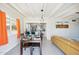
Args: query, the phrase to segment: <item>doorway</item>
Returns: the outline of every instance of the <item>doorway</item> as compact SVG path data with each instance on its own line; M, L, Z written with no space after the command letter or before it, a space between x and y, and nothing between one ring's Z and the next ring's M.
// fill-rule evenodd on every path
M30 33L30 35L39 36L41 35L39 34L42 34L44 38L45 36L46 38L45 32L46 34L46 23L26 23L26 31Z

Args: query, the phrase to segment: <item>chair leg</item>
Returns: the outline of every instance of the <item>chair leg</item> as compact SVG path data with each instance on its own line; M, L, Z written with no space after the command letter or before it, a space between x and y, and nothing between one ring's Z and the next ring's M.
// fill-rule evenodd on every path
M30 54L33 55L34 48L31 46L30 49Z

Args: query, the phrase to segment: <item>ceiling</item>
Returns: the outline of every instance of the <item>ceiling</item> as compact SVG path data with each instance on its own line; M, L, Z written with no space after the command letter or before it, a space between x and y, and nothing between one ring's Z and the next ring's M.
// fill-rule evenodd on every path
M3 3L1 4L0 2L0 10L4 10L8 15L14 18L20 17L33 18L40 18L41 16L41 9L45 10L44 11L44 13L43 13L45 18L57 18L70 19L78 18L79 16L79 15L74 12L79 12L79 4L75 3L10 3L12 4L7 3Z

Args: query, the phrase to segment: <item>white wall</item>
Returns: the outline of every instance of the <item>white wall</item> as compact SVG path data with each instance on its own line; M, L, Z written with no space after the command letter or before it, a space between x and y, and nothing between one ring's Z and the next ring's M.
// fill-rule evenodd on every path
M50 23L49 21L48 23L47 27L48 25L47 29L48 27L47 32L48 38L50 41L51 36L56 35L57 35L65 37L74 39L79 40L79 23L73 22L71 21L73 20L65 19L51 19ZM56 28L56 22L58 21L62 21L63 22L67 21L69 25L69 28L67 29L60 29Z
M46 31L46 35L48 40L50 40L53 33L53 24L51 20L52 19L47 19Z

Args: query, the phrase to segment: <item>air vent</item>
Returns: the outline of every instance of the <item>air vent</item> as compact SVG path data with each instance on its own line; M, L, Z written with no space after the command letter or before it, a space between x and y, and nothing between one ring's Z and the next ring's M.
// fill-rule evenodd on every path
M76 22L76 20L72 20L72 22Z
M79 12L76 12L76 14L79 14Z

